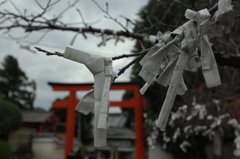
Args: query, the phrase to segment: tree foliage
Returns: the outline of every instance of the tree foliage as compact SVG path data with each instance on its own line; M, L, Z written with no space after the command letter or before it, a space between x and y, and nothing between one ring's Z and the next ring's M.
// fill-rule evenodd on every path
M4 100L0 100L0 135L3 139L7 140L9 133L17 129L21 126L22 121L22 117L20 109L14 103Z
M11 151L9 146L7 142L0 140L0 150L1 148L0 154L0 158L3 159L9 159L11 154Z
M3 63L2 61L2 66L0 69L0 99L11 101L21 108L22 109L33 109L33 103L35 98L35 94L36 86L35 82L29 80L25 73L19 66L17 59L10 55L9 55L5 57Z
M218 131L225 132L223 138L232 138L235 136L228 131L233 129L225 122L229 119L233 117L231 110L225 108L231 101L227 100L227 98L231 98L233 102L240 93L240 82L239 84L240 73L238 68L230 67L233 65L222 66L223 62L219 67L222 80L222 86L215 88L207 89L200 71L196 73L185 72L184 77L188 87L188 92L183 96L177 96L170 121L168 126L166 132L162 132L156 129L153 129L154 121L157 118L166 94L167 88L157 84L152 85L145 94L148 102L148 106L145 111L147 114L145 120L145 132L147 136L150 135L149 139L154 138L155 142L160 143L167 150L179 158L206 158L204 147L209 141L209 136ZM134 30L136 32L140 32L144 31L148 34L157 34L158 31L164 32L171 31L186 21L184 13L187 8L198 10L205 8L210 8L215 1L204 1L196 0L192 1L184 0L185 1L150 0L148 4L142 8L139 14L139 18L136 23ZM236 54L235 46L223 41L225 40L239 43L239 36L240 32L236 30L240 21L239 18L235 19L235 24L229 27L227 32L224 31L222 36L210 40L214 45L214 51L215 55L219 53L227 55L228 54ZM131 80L137 82L141 86L145 83L138 75L141 68L139 64L135 64L132 70ZM137 42L135 45L134 52L138 52L142 50L142 46L149 47L153 44L149 43L141 43ZM200 120L196 109L205 109L206 106L206 115ZM186 146L188 151L184 151L180 146L185 142L190 144ZM179 117L183 110L182 105L188 105L183 116L184 117ZM143 30L138 26L145 26L146 30ZM218 120L220 125L213 123ZM235 75L233 76L229 75L231 71ZM129 96L129 91L124 96ZM185 131L185 128L189 128L189 131ZM216 107L216 100L218 101L218 105ZM200 106L196 102L201 104L200 108L196 108ZM152 145L153 141L150 141L150 145ZM233 59L230 63L234 63ZM226 118L224 116L228 114Z

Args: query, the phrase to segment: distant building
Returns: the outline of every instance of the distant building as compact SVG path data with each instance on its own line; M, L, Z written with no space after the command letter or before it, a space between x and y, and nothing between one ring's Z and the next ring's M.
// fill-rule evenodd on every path
M112 158L117 159L128 159L135 158L135 135L134 131L130 129L125 126L127 121L127 114L122 113L121 109L119 107L117 110L115 106L113 110L110 106L108 121L107 142L107 146L103 147L97 147L82 145L87 149L88 153L88 156L94 156L98 159L108 159Z
M58 120L55 114L51 112L41 111L23 111L22 114L23 119L23 123L22 127L27 128L33 129L36 132L53 132L54 129L58 121Z
M32 158L32 151L33 139L34 139L36 135L49 135L55 128L56 124L58 120L56 116L53 113L44 111L45 110L35 110L33 111L22 111L22 124L21 128L14 132L10 134L9 141L8 141L11 148L12 153L13 157L16 157L20 159L28 159ZM35 139L34 142L35 144Z

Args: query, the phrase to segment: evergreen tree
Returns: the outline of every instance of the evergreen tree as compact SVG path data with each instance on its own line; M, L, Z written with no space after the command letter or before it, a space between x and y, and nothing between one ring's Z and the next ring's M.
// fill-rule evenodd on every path
M240 72L238 69L229 67L220 67L218 68L222 78L222 86L216 88L208 89L207 90L200 69L198 73L185 72L184 77L186 83L188 87L188 92L183 96L177 96L173 109L173 112L179 111L180 106L187 104L188 106L188 115L191 116L191 111L197 105L193 105L193 98L197 102L205 105L210 116L218 117L228 112L223 106L229 103L223 97L235 97L239 92L239 82ZM156 35L160 31L162 32L171 31L188 20L183 15L187 8L197 11L204 8L209 8L217 1L199 0L190 1L190 0L177 1L171 0L172 1L164 0L149 0L149 3L140 10L139 14L139 18L136 22L134 32L138 33L143 32L149 35ZM193 129L198 126L209 126L209 121L205 120L201 121L197 118L188 121L184 118L175 122L175 126L168 126L165 133L159 131L158 136L156 141L162 145L164 145L163 136L172 138L176 132L178 127L182 135L179 135L176 140L170 140L164 148L178 158L206 158L206 155L204 145L209 141L207 137L202 135L201 133L197 134L191 133L193 134L184 133L183 128L190 124ZM146 138L153 130L152 128L155 120L157 118L166 95L167 88L157 84L153 84L144 95L148 101L148 106L146 107L145 130ZM224 49L223 43L218 43L229 39L229 36L224 35L223 38L219 38L211 39L211 42L214 43L214 48L215 53L223 52L226 54L230 53L234 55L234 51L231 52L231 49ZM141 86L145 83L138 75L141 68L139 64L135 64L132 70L131 81L137 82ZM142 44L137 42L133 51L139 53L142 49L142 45L148 48L154 44L144 43ZM190 143L191 147L188 147L188 152L183 152L180 147L180 144L186 140ZM238 41L236 37L240 33L235 28L239 25L234 25L231 29L231 38L234 38ZM124 98L127 98L131 96L131 92L126 92ZM218 106L214 103L213 99L219 100ZM223 130L220 127L216 127L213 131ZM229 72L234 72L234 76L229 76ZM222 109L217 114L215 108ZM235 24L239 24L239 20L235 20ZM226 125L221 125L225 128L230 129ZM229 135L231 139L233 137L233 133ZM225 138L229 137L225 133Z
M11 102L4 100L0 100L0 138L4 140L8 140L8 136L10 133L11 132L17 129L21 126L22 121L22 117L21 112L18 106L17 106Z
M0 69L0 99L2 99L7 100L12 102L18 106L22 109L33 109L33 103L35 98L35 94L36 86L35 81L30 81L23 70L20 68L17 59L10 55L9 55L5 57L3 63L2 61L2 66Z

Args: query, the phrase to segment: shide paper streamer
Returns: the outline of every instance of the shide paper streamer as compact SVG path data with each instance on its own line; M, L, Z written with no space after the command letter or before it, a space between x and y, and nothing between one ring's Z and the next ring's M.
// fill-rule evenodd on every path
M112 66L112 60L111 58L103 57L96 55L90 54L77 50L67 47L64 54L64 58L80 63L85 65L93 75L94 77L94 89L89 91L83 98L76 108L76 111L80 112L86 115L86 114L90 113L94 108L94 146L100 147L101 146L106 146L107 124L109 104L109 94L110 86L113 80L116 75L113 71Z
M189 9L186 10L185 17L190 20L172 32L163 33L159 32L157 36L158 43L150 49L150 50L140 62L142 68L139 74L145 81L145 85L141 88L140 92L144 94L150 86L156 82L157 83L166 87L168 86L168 90L158 118L156 124L161 130L165 130L174 101L177 94L182 95L188 90L183 79L183 74L184 70L195 71L201 66L203 75L208 88L217 86L221 84L221 82L217 66L211 46L212 45L209 41L208 34L212 34L212 28L217 28L217 23L219 24L225 16L225 19L229 12L233 12L233 8L231 4L231 0L219 0L218 5L218 9L212 17L207 8L197 12ZM197 54L199 50L201 54Z
M237 123L239 122L235 119L232 119L228 121L228 124L232 126L235 130L235 138L234 142L236 147L235 148L234 152L233 153L235 157L240 157L240 124Z
M91 90L85 94L79 103L76 107L75 109L76 111L81 113L85 115L88 115L94 108L94 91L93 89Z
M182 95L188 90L183 78L183 72L186 70L196 72L200 66L202 71L207 87L214 87L220 85L221 82L217 66L208 36L214 33L213 28L217 28L217 25L222 24L225 18L233 11L233 7L231 4L232 0L219 0L218 5L218 9L212 17L207 8L197 12L189 9L186 10L185 17L190 20L173 31L164 33L159 32L155 38L159 42L152 47L148 53L144 56L140 62L142 68L139 74L146 82L140 91L143 95L152 84L157 83L166 87L168 86L168 91L158 118L155 125L162 130L165 130L167 123L176 95ZM110 86L116 76L112 67L112 58L103 57L98 55L89 54L72 48L67 47L64 53L64 58L83 64L87 67L94 77L94 88L87 93L76 107L76 111L80 112L86 115L94 111L94 146L100 147L106 145L108 112L109 108L109 94ZM186 142L181 144L181 149L185 150L190 144ZM102 36L103 46L105 43L105 35ZM176 136L180 135L177 132ZM234 18L228 18L232 20Z

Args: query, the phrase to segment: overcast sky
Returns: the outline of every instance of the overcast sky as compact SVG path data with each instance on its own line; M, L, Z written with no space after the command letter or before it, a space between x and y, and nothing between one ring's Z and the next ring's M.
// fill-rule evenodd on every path
M19 44L15 41L10 39L6 34L0 34L0 61L2 62L4 57L9 54L13 55L17 58L21 68L24 70L29 78L35 80L37 84L37 96L35 102L35 106L49 109L52 101L59 97L66 95L67 94L52 91L47 82L59 82L76 83L93 82L93 78L91 74L83 65L69 61L60 57L49 57L40 53L34 54L28 51L21 49ZM85 21L90 23L96 21L98 22L93 24L93 27L106 28L117 30L119 30L120 26L111 21L104 18L104 15L91 0L80 0L80 2L71 10L65 14L63 20L68 23L80 22L81 20L76 11L76 7L80 9L84 17ZM72 47L91 53L107 56L116 56L125 53L130 53L133 48L134 41L126 39L124 43L120 43L116 46L114 45L114 41L107 43L107 46L98 48L97 45L102 39L89 35L86 40L80 35L79 35ZM109 11L111 15L119 18L119 14L125 16L131 19L137 19L137 14L141 8L147 3L147 0L107 0L98 0L100 5L104 6L105 2L109 2ZM69 32L51 31L47 35L40 43L33 46L40 46L43 48L64 52L65 47L69 45L72 39L76 33ZM40 11L34 2L34 0L16 0L12 1L22 10L25 8L30 12L35 13ZM43 33L34 32L26 39L19 41L23 45L36 41ZM67 1L62 0L52 11L49 15L56 14L66 6ZM125 59L120 61L114 62L114 68L116 71L127 63L131 59ZM12 32L10 36L19 37L25 35L24 31L19 29ZM117 81L129 81L130 69L125 74L118 78ZM6 4L3 9L14 10L13 6L10 4ZM116 98L121 99L117 95L111 94L111 98ZM39 0L42 4L45 1ZM83 92L78 95L82 96Z

